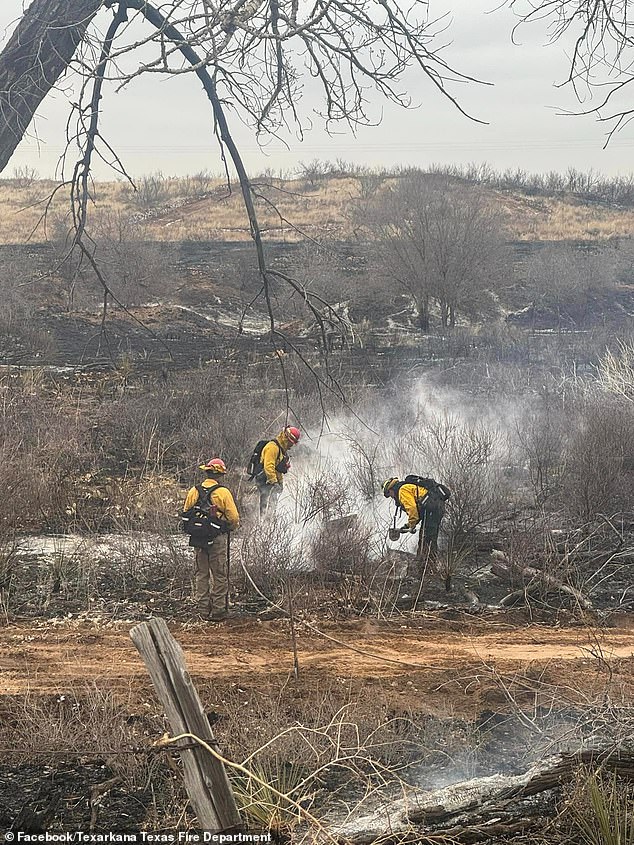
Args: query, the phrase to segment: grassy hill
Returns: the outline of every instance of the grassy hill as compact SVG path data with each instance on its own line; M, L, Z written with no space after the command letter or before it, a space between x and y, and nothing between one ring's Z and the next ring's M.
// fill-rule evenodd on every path
M139 181L137 193L124 182L103 182L94 185L93 223L114 232L132 227L136 238L153 241L177 242L187 240L249 241L250 236L240 194L235 185L230 190L221 179L145 177ZM362 178L353 176L322 176L311 180L306 178L285 180L270 178L255 180L261 225L270 238L292 242L304 238L347 240L355 237L355 208L368 192L368 185ZM629 237L634 230L634 208L590 201L574 194L546 196L511 190L483 187L492 204L503 210L508 222L509 237L514 240L605 240L617 237ZM2 180L0 184L0 244L39 243L64 236L69 226L69 198L67 188L43 180L24 185L18 180ZM378 177L371 189L376 192L386 189L402 176Z

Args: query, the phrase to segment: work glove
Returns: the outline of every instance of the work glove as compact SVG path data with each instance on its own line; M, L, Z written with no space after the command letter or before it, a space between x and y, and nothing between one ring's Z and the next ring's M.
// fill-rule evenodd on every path
M270 480L267 479L267 485L274 485L278 484L277 480L274 481Z
M408 525L404 525L400 530L402 534L411 533L411 534L415 534L418 528L414 527L409 527Z

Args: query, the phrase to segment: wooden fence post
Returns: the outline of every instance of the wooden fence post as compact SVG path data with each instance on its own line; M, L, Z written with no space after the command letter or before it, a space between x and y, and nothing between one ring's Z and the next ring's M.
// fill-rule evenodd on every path
M198 737L215 749L217 745L197 692L189 676L181 647L171 634L165 621L161 618L155 618L132 627L130 635L147 668L156 691L170 723L173 734L190 733ZM181 744L174 745L182 758L184 779L189 798L197 817L199 829L215 832L233 830L243 827L227 774L222 763L202 747L191 740L184 740Z

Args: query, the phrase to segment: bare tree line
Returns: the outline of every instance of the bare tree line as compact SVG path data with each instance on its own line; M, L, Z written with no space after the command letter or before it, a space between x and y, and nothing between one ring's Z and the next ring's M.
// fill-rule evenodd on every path
M530 195L573 197L627 207L634 204L634 173L612 176L591 169L586 171L571 167L564 171L530 172L522 168L497 169L485 162L462 165L434 163L424 166L373 167L342 159L334 161L314 159L307 162L300 161L297 168L276 171L268 169L253 176L253 180L260 186L284 187L285 183L295 180L303 180L302 193L316 189L327 180L340 178L355 180L360 200L370 199L387 183L400 179L405 180L423 174L451 179L503 191L520 191ZM189 176L171 177L158 170L135 177L133 185L123 186L122 196L132 205L142 211L160 207L175 199L184 199L204 196L216 181L224 177L206 170ZM37 169L26 166L14 167L11 177L3 177L0 182L22 189L36 188L40 179Z

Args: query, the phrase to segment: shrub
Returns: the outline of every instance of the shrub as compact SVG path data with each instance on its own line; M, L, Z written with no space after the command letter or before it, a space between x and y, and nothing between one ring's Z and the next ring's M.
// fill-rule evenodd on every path
M634 787L626 782L620 782L615 773L590 772L586 770L579 773L577 782L571 796L567 814L573 833L583 845L634 845Z
M612 514L619 511L629 510L634 492L634 403L595 392L582 398L576 408L565 453L565 466L562 482L564 500L572 513L587 521L599 513Z
M159 170L155 173L143 176L135 184L134 189L127 189L126 194L129 201L141 211L151 210L164 204L169 200L171 193L169 181Z

